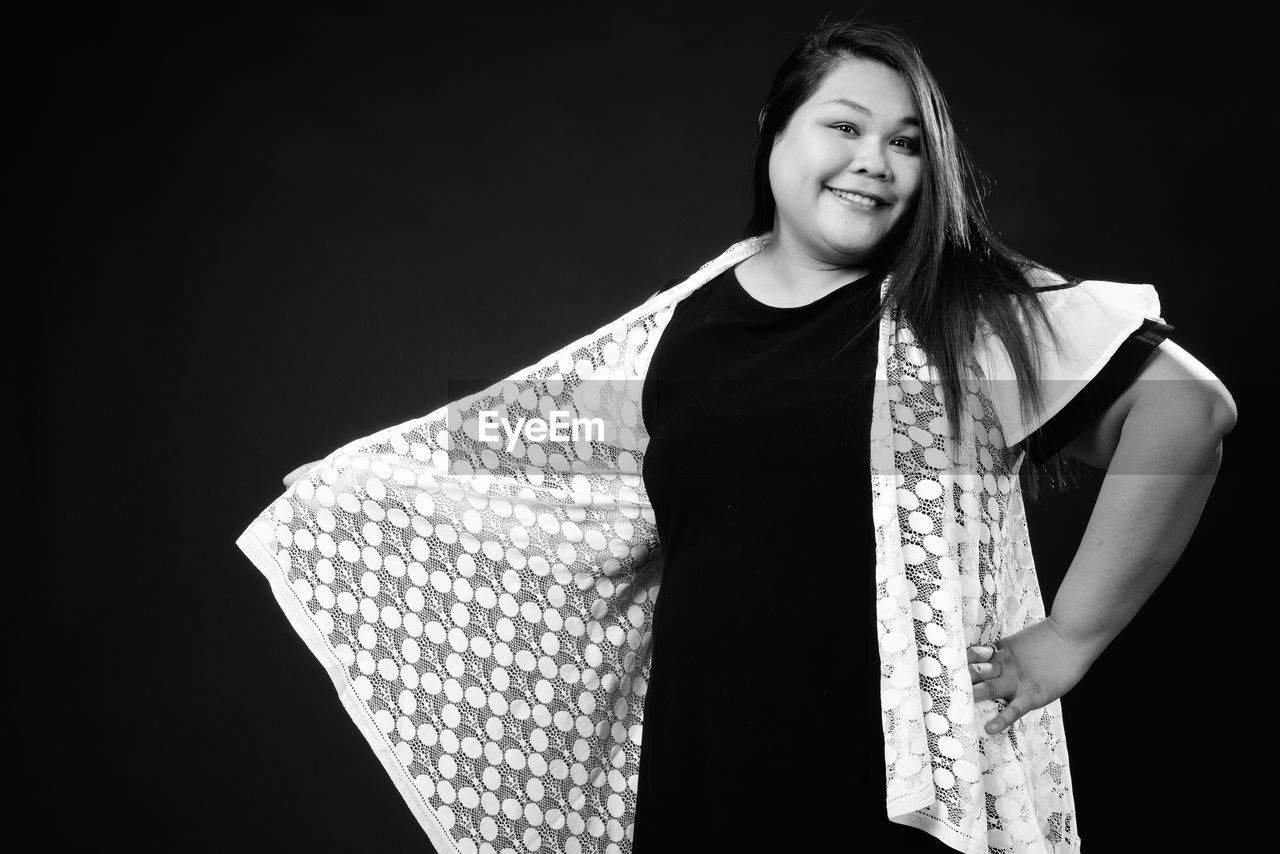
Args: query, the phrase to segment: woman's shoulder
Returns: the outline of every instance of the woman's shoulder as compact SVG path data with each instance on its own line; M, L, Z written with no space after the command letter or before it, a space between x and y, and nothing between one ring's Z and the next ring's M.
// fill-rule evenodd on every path
M1065 276L1046 267L1038 266L1032 266L1023 272L1029 284L1035 289L1037 293L1061 290L1073 287L1080 284L1081 278Z
M1083 279L1060 273L1043 265L1032 264L991 274L980 294L978 329L990 336L996 328L1029 330L1034 318L1029 316L1037 314L1031 302L1038 303L1045 311L1071 298ZM1031 292L1027 293L1026 286L1030 286ZM1016 280L1020 276L1025 284Z
M1159 294L1153 284L1081 277L1060 273L1044 266L1031 266L1022 271L1036 298L1034 302L1045 312L1046 319L1075 316L1085 325L1096 322L1099 314L1148 317L1162 321ZM1024 329L1029 329L1033 319L1027 312L1033 307L1026 302L1026 294L1018 298L1012 291L1003 291L1001 295L1011 304ZM984 310L983 322L991 319Z
M1027 271L1027 277L1041 303L1051 315L1063 314L1080 315L1082 324L1098 323L1099 316L1121 315L1127 318L1148 317L1162 321L1159 294L1153 284L1064 276L1043 267Z

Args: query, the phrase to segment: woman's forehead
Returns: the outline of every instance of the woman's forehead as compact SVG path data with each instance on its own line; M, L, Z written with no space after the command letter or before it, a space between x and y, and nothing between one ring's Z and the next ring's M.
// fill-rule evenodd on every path
M919 117L913 93L906 79L897 71L881 63L869 60L849 59L839 64L828 73L805 106L811 109L851 110L873 119L888 121L901 120L909 124L918 124Z

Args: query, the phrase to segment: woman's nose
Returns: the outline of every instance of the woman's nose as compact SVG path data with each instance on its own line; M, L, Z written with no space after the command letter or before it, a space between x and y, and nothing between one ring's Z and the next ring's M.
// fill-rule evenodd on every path
M881 178L887 177L888 171L887 161L877 144L871 142L867 142L857 148L851 161L849 168L851 172L868 175L872 177Z

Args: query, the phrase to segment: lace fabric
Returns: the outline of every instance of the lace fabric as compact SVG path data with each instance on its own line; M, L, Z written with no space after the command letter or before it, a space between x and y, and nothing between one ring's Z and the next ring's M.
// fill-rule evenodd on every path
M662 552L640 470L648 437L639 408L645 369L677 301L769 243L771 233L735 243L689 278L493 386L415 419L342 445L258 514L236 542L268 580L288 619L330 675L344 705L440 854L505 851L629 852L652 645L649 629L662 578ZM1079 841L1060 702L1054 701L992 737L982 727L1003 704L974 701L965 652L1043 620L1044 612L1016 473L1025 455L1008 441L1010 424L1021 438L1036 428L1013 418L1007 353L982 346L975 359L959 443L950 441L935 372L907 329L886 312L881 321L871 448L887 814L972 854L1077 852ZM1083 281L1077 294L1052 297L1049 313L1066 329L1090 329L1070 354L1050 354L1040 375L1061 388L1081 387L1129 332L1160 309L1152 286ZM602 432L539 440L536 433L484 435L481 429L495 413L517 426L521 419L598 419Z

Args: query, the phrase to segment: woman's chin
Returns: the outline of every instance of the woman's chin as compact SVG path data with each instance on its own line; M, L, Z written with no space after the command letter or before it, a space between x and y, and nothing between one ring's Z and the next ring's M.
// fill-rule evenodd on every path
M874 252L881 243L884 235L877 230L851 233L848 229L844 229L831 235L826 242L830 245L832 249L845 256L860 257Z

